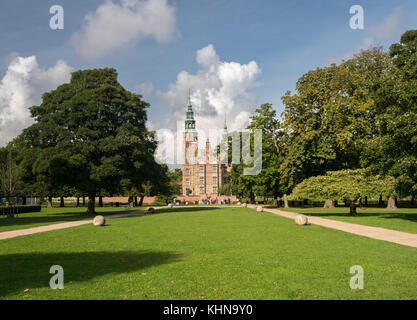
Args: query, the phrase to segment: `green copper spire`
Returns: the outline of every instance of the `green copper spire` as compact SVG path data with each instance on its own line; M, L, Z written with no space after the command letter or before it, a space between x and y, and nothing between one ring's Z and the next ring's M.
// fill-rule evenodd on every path
M195 126L194 113L192 108L191 99L191 91L190 89L189 96L189 100L187 109L186 113L185 126L185 132L195 132Z

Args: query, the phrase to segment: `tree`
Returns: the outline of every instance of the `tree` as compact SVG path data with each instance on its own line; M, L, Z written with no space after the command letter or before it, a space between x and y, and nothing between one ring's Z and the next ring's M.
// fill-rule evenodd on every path
M389 176L375 175L370 175L368 169L357 169L355 170L346 170L332 171L328 172L324 175L316 176L306 179L295 187L291 195L291 199L296 200L310 199L312 200L343 199L350 207L350 215L356 215L356 209L355 202L362 196L378 196L381 194L391 196L395 195L395 179Z
M12 156L12 153L4 148L1 149L4 149L0 151L1 155L0 164L0 182L1 190L6 199L7 206L11 203L11 197L16 196L16 193L18 185L18 174L17 167L15 161Z
M153 157L156 147L156 141L153 134L146 129L146 109L150 105L141 100L141 96L127 91L118 83L116 69L95 69L73 72L70 83L61 85L56 89L43 95L42 104L31 108L31 114L36 122L22 132L20 139L24 147L23 160L28 162L29 149L36 151L30 156L35 158L32 170L38 183L44 183L50 191L55 186L59 188L63 186L74 188L89 196L87 213L95 213L95 197L103 191L110 193L117 192L130 185L139 184L139 179L145 179L150 173L146 166L155 162Z
M324 68L318 68L303 75L298 81L296 87L296 93L287 92L282 99L285 106L283 114L284 118L283 126L289 135L286 152L286 156L280 168L281 175L285 178L290 189L308 177L323 174L327 171L332 171L344 169L355 169L361 167L360 159L364 148L364 141L378 133L374 113L374 101L370 94L375 80L386 74L391 67L391 61L388 55L380 48L374 48L359 53L352 58L338 65L333 64Z
M282 142L286 135L282 129L280 122L271 104L265 103L255 110L255 115L252 115L250 125L247 127L253 134L256 129L262 130L262 169L260 173L256 175L244 175L243 170L239 177L239 183L245 190L249 192L252 202L255 194L264 196L271 195L276 199L286 191L285 184L283 186L279 168L284 158L282 151ZM253 145L253 141L250 143Z
M417 193L417 75L417 30L411 30L404 33L401 37L400 43L393 44L390 48L389 53L393 60L394 68L386 77L382 77L375 83L373 95L379 134L369 141L362 160L364 165L370 166L375 173L386 173L396 178L396 188L399 195L406 196L411 195L413 199Z

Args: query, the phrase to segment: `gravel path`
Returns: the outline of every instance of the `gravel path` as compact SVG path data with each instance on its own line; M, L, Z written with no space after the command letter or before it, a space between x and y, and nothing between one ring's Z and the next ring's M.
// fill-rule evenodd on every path
M417 234L403 232L382 228L362 225L344 222L312 216L307 216L309 223L350 233L374 239L386 241L417 248ZM295 219L298 213L283 211L276 209L264 208L264 211L272 213L286 218ZM251 205L247 206L255 210L257 206Z

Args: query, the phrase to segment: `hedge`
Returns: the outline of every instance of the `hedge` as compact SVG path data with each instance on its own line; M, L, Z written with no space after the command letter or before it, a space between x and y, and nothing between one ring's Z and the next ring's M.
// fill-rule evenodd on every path
M40 212L41 210L41 206L39 205L17 205L13 206L9 206L9 207L4 206L0 206L0 214L4 215L8 213L9 212L15 214L27 213L34 212Z

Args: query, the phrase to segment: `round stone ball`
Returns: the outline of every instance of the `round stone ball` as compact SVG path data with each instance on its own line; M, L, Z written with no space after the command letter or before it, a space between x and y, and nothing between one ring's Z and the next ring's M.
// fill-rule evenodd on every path
M263 207L259 206L258 206L256 210L258 212L263 212Z
M296 216L295 221L297 225L306 225L308 222L308 220L307 216L300 214Z
M154 213L155 209L153 207L149 207L147 211L150 213Z
M96 226L104 226L105 224L105 218L101 215L96 216L93 220L93 225Z
M172 202L171 204L170 202L168 205L168 208L172 208L173 206Z
M241 202L237 202L237 205L240 206L241 204Z
M248 206L246 205L248 204L244 203L243 202L242 207L246 208Z

